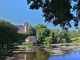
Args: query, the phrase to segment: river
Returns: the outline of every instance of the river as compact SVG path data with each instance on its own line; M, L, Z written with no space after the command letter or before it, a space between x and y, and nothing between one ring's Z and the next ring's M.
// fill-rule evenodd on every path
M24 49L25 48L21 49L20 48L20 52L18 49L16 53L14 53L13 57L15 58L11 60L80 60L80 49L76 50L77 49L64 50L63 51L61 47L61 51L59 47L57 48L58 47L54 48L48 47L46 49L41 47L27 47ZM53 50L51 49L54 49L54 52L52 52ZM56 53L56 51L57 51L57 52Z

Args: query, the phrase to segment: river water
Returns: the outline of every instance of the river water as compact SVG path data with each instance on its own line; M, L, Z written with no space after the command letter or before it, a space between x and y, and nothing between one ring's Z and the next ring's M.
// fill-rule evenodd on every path
M73 51L70 53L68 54L67 52L65 55L55 56L49 56L51 57L47 60L80 60L80 51L78 50L74 51Z
M16 58L13 60L80 60L80 50L74 50L68 51L65 53L64 51L64 54L58 55L54 55L54 53L49 51L52 51L50 50L46 50L42 48L36 47L38 48L26 48L26 51L21 51L23 52L15 53L13 56Z

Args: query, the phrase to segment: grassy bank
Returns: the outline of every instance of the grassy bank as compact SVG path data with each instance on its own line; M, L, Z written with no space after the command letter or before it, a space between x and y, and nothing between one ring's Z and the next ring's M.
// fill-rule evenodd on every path
M80 38L73 38L72 37L71 42L67 43L62 43L65 45L73 45L77 46L80 45Z

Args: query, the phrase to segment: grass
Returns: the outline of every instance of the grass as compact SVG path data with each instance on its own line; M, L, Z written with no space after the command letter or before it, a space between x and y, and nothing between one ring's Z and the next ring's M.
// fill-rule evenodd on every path
M70 45L79 46L80 44L80 38L75 38L70 40L72 41L68 43L62 43L65 45Z

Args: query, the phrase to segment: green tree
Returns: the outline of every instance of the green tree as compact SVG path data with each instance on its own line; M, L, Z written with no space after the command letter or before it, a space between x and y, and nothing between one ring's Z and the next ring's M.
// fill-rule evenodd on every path
M52 36L47 36L49 37L45 37L44 45L45 44L51 44L52 42Z
M36 30L42 28L47 28L47 26L40 23L38 25L34 26L35 31Z
M69 38L73 38L77 37L77 32L74 30L70 30L72 31L68 31Z
M59 30L55 29L51 30L50 31L50 36L52 36L52 43L57 43L57 37Z
M36 9L36 10L41 9L43 13L42 17L43 16L45 19L45 21L50 22L51 22L55 25L59 25L58 24L62 27L64 28L69 27L71 27L72 26L70 22L73 20L74 22L74 26L77 27L78 25L79 20L80 22L79 18L80 20L80 0L31 0L27 0L27 4L31 7L29 8L33 10ZM72 12L73 10L73 13L76 9L76 17ZM74 4L72 7L72 3L74 3L72 1L73 1L77 3L78 4Z
M23 41L24 43L25 38L29 37L28 36L28 34L26 33L18 33L18 46L20 43L21 45Z
M58 43L69 42L70 40L68 34L69 33L65 30L61 30L60 32L59 30L57 37L57 41Z
M7 21L3 20L0 19L0 58L1 60L5 60L6 56L12 55L13 50L15 49L15 44L16 46L15 42L16 44L18 40L17 39L17 31L18 29L12 24Z
M36 36L39 43L43 43L44 42L44 38L49 35L49 29L47 28L40 28L42 29L37 29L36 34L37 32Z
M31 25L27 31L27 33L30 37L31 35L34 36L36 35L36 32L32 26Z
M78 37L80 37L80 28L78 28L78 32L77 33Z

